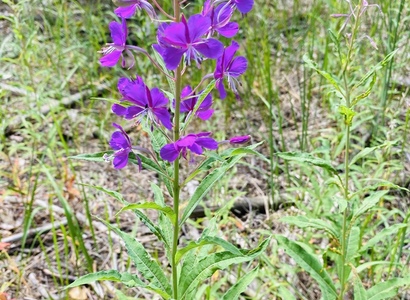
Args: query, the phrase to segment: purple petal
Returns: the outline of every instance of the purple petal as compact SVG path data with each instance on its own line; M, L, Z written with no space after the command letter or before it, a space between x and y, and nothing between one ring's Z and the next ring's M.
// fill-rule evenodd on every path
M213 59L215 59L221 56L223 52L223 44L219 41L215 39L209 38L206 42L194 45L193 46L196 50L206 57Z
M207 137L211 135L213 133L209 132L201 132L197 134L194 135L198 138L199 137Z
M116 45L122 46L125 45L126 39L126 32L123 32L123 23L121 24L117 22L114 21L109 24L109 28L111 32L111 36L114 43ZM123 19L123 22L125 22L125 19Z
M220 96L221 99L225 99L227 95L223 82L223 79L221 79L221 81L220 79L216 85L217 88L219 92Z
M186 86L186 87L182 89L181 94L181 98L184 98L188 96L192 93L192 89L191 86L187 85L189 86Z
M188 149L192 151L194 153L199 155L203 154L203 150L201 146L196 143L194 143L190 146L188 146Z
M239 44L235 41L232 41L230 46L229 46L225 48L223 66L225 70L231 62L234 56L239 48Z
M160 151L160 155L162 159L171 162L175 161L179 155L179 152L177 148L173 142L172 144L168 144L163 147Z
M118 50L114 50L114 51L100 58L100 60L99 60L102 66L107 67L112 67L116 65L122 54L122 51Z
M128 158L129 152L125 151L120 151L122 152L118 152L118 155L115 155L113 160L113 164L115 169L120 169L124 168L127 164L128 162Z
M156 116L163 125L163 126L169 130L172 130L171 116L167 108L154 108L153 111L154 115Z
M114 11L117 16L124 18L131 18L135 13L138 6L138 4L134 4L127 7L119 7Z
M194 98L192 98L182 101L180 105L180 112L183 113L188 112L193 110L195 105L197 101L195 96Z
M212 105L212 96L210 92L205 98L200 105L199 110L208 110Z
M245 72L247 68L248 64L248 63L245 57L241 56L239 56L234 59L229 67L229 74L233 76L233 77L237 77Z
M211 19L208 17L197 14L195 15L191 16L188 21L188 26L190 41L191 42L193 43L201 39L201 37L207 33L211 26Z
M206 0L203 5L203 9L202 10L201 15L206 16L210 13L213 7L210 0Z
M122 116L126 115L127 112L127 108L122 106L122 105L117 104L113 104L112 107L112 112L119 116Z
M196 114L199 118L205 121L207 120L213 115L214 111L215 110L209 109L211 110L202 111L198 111Z
M212 150L214 150L218 148L218 142L211 138L207 137L200 137L202 138L198 138L195 143L201 146L202 147Z
M192 134L190 134L186 136L181 138L175 143L177 146L177 147L181 148L190 146L195 143L196 138L197 139L196 135Z
M132 106L128 107L126 112L124 116L125 118L129 120L134 118L142 113L145 109L137 106Z
M237 136L233 137L228 141L232 144L243 144L249 141L251 137L252 136L247 135L245 136Z
M217 29L217 32L221 35L227 38L231 38L235 36L237 33L239 29L239 25L235 22L231 22L226 25Z
M129 144L127 139L122 132L118 131L115 131L112 135L109 143L112 149L113 148L115 150L125 149L129 148Z
M164 94L157 88L153 88L151 91L152 102L152 106L153 108L167 106L169 102L168 98L166 98Z
M136 104L141 107L146 107L144 106L148 105L148 101L146 93L146 87L144 83L133 82L132 84L126 85L123 89L123 93L124 99Z
M252 9L254 2L253 0L235 0L238 10L243 14L245 14L249 12Z
M164 29L166 30L160 29L164 31L163 32L161 39L164 43L169 45L182 47L186 47L188 40L186 39L190 38L186 36L186 29L185 25L181 22L178 23L172 23L167 27Z
M180 63L183 55L186 51L186 49L166 48L165 49L162 54L167 69L172 70L176 69Z

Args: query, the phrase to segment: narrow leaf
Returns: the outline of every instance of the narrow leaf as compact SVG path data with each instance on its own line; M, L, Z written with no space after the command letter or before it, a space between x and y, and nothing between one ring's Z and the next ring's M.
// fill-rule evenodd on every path
M127 249L127 251L130 257L135 264L138 270L144 278L148 280L152 286L160 289L165 292L169 295L171 294L171 287L162 269L157 262L153 260L142 244L140 243L134 238L128 234L113 226L109 223L99 218L99 220L112 230L116 232L123 240Z
M118 215L124 211L128 210L145 209L152 209L163 212L169 218L171 222L175 223L175 214L171 207L158 205L157 203L151 202L141 202L143 203L139 203L129 204L122 208L117 214Z
M403 278L396 278L388 280L384 282L379 283L367 290L367 299L370 300L375 300L390 299L397 295L398 289L398 288L403 286L410 285L410 277L407 277Z
M350 263L358 254L360 235L360 228L356 226L353 226L350 231L349 237L347 242L346 255L346 263Z
M368 197L364 199L362 203L356 211L354 212L352 220L353 219L354 220L355 219L365 212L373 207L379 202L381 198L389 192L388 190L384 190L382 191L378 191L374 192Z
M265 250L269 243L270 239L266 239L255 249L246 251L241 251L243 255L239 256L228 251L213 253L207 256L194 265L191 270L183 269L182 270L179 287L180 297L182 299L194 289L198 286L199 283L213 275L215 271L224 269L233 264L239 264L253 259Z
M241 293L245 291L248 285L254 280L258 273L258 268L256 268L251 271L247 273L241 278L225 293L221 299L222 300L233 300L238 299Z
M362 100L366 98L370 95L372 89L376 81L376 75L374 72L372 79L372 80L368 88L362 93L357 96L352 100L351 105L352 107Z
M365 290L361 280L360 281L360 277L356 276L355 275L354 282L354 299L357 300L367 300L367 295L366 290Z
M336 169L332 166L330 162L324 160L319 158L317 158L308 153L296 152L278 152L277 155L281 158L288 161L293 161L301 163L306 163L314 165L322 168L334 174L338 173Z
M372 238L362 247L360 248L360 252L363 252L370 248L374 247L377 243L392 235L396 233L399 229L407 227L409 225L403 224L395 224L387 228L385 228L379 232Z
M287 216L281 218L280 221L303 228L310 227L318 229L324 230L330 234L337 240L339 239L339 231L326 222L322 220L313 218L309 218L305 216Z
M323 267L319 260L313 255L309 253L299 245L283 236L277 235L276 238L280 246L284 248L287 253L292 257L299 266L311 275L313 279L317 281L323 293L330 295L334 298L337 296L336 288L333 284L332 280L327 272Z

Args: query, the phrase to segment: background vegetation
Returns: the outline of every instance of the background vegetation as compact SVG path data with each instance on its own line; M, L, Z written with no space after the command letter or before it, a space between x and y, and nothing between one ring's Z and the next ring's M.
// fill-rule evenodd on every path
M110 41L108 23L114 19L114 5L108 1L58 1L49 0L15 1L3 0L0 6L0 241L11 245L0 244L0 290L17 299L28 297L35 299L108 299L116 286L107 282L67 291L61 289L83 273L110 268L129 269L130 265L117 237L91 216L96 215L134 232L159 261L164 254L153 242L148 230L127 214L116 217L119 206L113 199L84 185L93 184L120 191L126 196L129 202L152 198L147 181L158 181L152 173L131 168L118 172L109 165L81 163L67 159L70 155L107 150L113 119L109 105L119 97L116 88L118 77L128 75L118 66L114 71L101 68L98 63L100 47ZM241 52L250 62L244 77L240 101L231 94L225 101L215 101L216 113L209 125L218 139L246 132L252 136L253 142L266 141L259 149L270 161L270 165L257 158L249 158L221 181L206 202L205 208L229 204L220 212L220 235L242 247L254 246L263 236L280 233L293 240L308 242L311 252L322 253L325 266L331 271L334 266L326 265L331 253L332 243L321 230L296 228L280 221L280 217L302 215L319 218L335 211L339 195L327 172L310 165L281 161L274 153L281 151L303 151L331 161L336 170L343 170L345 135L342 130L345 121L338 111L339 101L326 81L304 63L302 57L306 54L318 63L321 68L333 74L340 72L328 29L338 32L344 20L329 17L335 13L348 13L347 1L325 0L256 1L253 11L242 20L238 41L242 45ZM382 13L375 6L368 9L359 34L371 36L377 49L364 37L354 53L354 71L362 75L394 49L399 49L393 59L378 72L374 91L358 106L352 130L352 156L367 148L351 167L352 191L383 181L390 181L399 187L410 188L410 148L409 144L410 96L409 1L378 0ZM366 265L359 274L366 287L394 276L409 276L410 247L409 222L410 194L404 190L393 187L363 219L360 225L362 242L379 235L379 239L362 254ZM252 299L320 299L320 291L315 282L304 272L273 242L261 259L259 276L243 296ZM199 288L198 298L218 299L218 289L228 286L245 273L248 266L213 275L211 284ZM139 46L147 47L155 41L154 28L148 19L142 16L130 26L130 39ZM237 200L262 204L270 209L264 213L253 210L244 215L233 214L228 208ZM146 58L138 57L134 72L156 83L160 80ZM195 237L202 230L213 213L206 208L204 216L191 220L185 235ZM402 287L397 299L410 299L409 291ZM201 3L192 0L187 8L197 12ZM152 299L138 290L132 292L141 299ZM197 70L191 75L197 80L205 70ZM148 143L142 136L141 144Z

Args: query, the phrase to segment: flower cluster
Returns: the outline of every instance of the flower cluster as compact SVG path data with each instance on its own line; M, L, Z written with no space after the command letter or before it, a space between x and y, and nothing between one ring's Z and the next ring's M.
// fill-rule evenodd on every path
M166 14L156 1L140 0L114 0L119 7L114 12L122 21L109 23L112 40L102 51L103 55L100 60L101 65L105 67L114 67L121 59L121 66L131 68L135 65L134 52L142 53L148 57L155 66L171 80L175 81L171 74L177 70L184 72L186 68L194 64L198 67L206 60L216 60L216 66L214 72L205 76L198 86L193 88L188 84L177 98L182 100L176 105L170 94L157 87L149 88L140 76L133 78L120 78L118 82L118 90L122 97L119 102L112 106L112 111L117 115L127 120L132 120L136 123L149 122L151 129L159 128L169 140L169 143L163 146L159 153L162 159L171 162L175 161L180 155L186 159L188 151L202 156L204 149L216 150L220 143L229 142L233 144L245 143L249 140L249 136L234 137L226 141L218 142L212 138L210 132L190 133L173 140L166 135L166 130L173 130L172 113L179 106L178 114L186 114L186 121L194 116L205 121L212 117L214 112L212 108L213 100L210 92L201 91L200 85L207 79L214 79L220 98L224 99L227 95L225 83L239 99L238 87L240 83L238 77L247 70L247 60L241 56L235 56L240 44L233 41L226 47L217 37L233 38L237 34L239 27L237 23L231 20L237 10L242 14L247 14L253 7L253 0L206 0L200 13L192 15L188 18L182 14L178 22L172 17ZM153 21L159 21L157 16L161 13L170 19L163 22L158 22L157 42L151 46L157 53L156 57L161 57L162 62L152 57L147 51L135 46L127 44L128 31L127 26L127 19L131 18L138 11L145 11ZM114 132L110 141L110 145L115 151L111 157L115 168L120 169L127 165L129 154L135 151L138 147L133 147L127 134L121 126L113 124L119 131ZM162 69L160 65L165 65L166 71Z

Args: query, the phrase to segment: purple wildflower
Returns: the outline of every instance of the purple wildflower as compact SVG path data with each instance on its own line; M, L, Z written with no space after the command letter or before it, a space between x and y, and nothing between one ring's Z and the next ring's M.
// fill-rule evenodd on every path
M101 52L105 55L99 59L102 66L107 67L111 67L115 66L120 58L122 58L122 67L125 67L125 60L123 56L123 52L126 51L130 56L133 60L129 68L132 68L135 62L132 53L127 49L126 42L127 36L128 34L126 20L122 17L122 24L114 21L109 24L109 28L111 32L111 36L114 43L107 44L107 47L104 47Z
M130 139L128 135L120 125L113 123L113 126L121 131L116 131L112 134L111 139L109 143L112 148L117 151L113 155L114 158L113 161L114 168L119 169L123 168L127 165L129 157L129 153L132 152L132 147Z
M140 118L145 115L150 119L157 123L161 122L164 127L170 130L172 129L171 116L167 108L169 101L161 91L157 88L150 89L146 86L141 77L137 76L135 80L131 80L127 78L120 78L118 84L118 88L123 97L120 101L127 101L131 103L131 106L125 107L119 104L114 104L112 107L112 111L117 115L122 116L126 119Z
M229 5L233 7L233 8L237 8L242 14L246 14L252 10L254 4L254 0L216 0L214 3L214 5L216 5L220 3L226 3L223 5Z
M207 0L204 5L204 9L202 11L202 15L207 16L211 18L211 23L210 36L215 32L217 32L221 35L228 38L232 38L238 32L239 26L236 22L230 22L230 19L234 11L234 7L231 5L226 5L222 4L217 7L211 5L209 0Z
M238 92L236 86L237 83L240 84L237 78L246 71L247 67L247 62L246 58L242 56L234 57L235 53L239 49L239 45L236 41L232 41L230 46L226 47L222 55L218 58L214 75L215 80L216 78L216 86L219 91L221 99L226 99L226 91L223 82L225 77L227 78L228 84L231 90L238 96Z
M229 139L229 143L232 144L242 144L246 143L250 140L251 136L249 135L245 135L247 136L236 136Z
M190 65L192 59L193 60L200 64L202 60L202 56L213 59L217 58L222 54L223 48L223 44L218 40L211 38L202 38L209 30L211 26L211 18L198 14L190 17L188 22L183 15L180 22L175 22L168 25L163 25L159 27L157 35L158 44L153 45L155 49L163 58L166 66L169 70L173 70L177 68L183 55L185 54L185 60L188 65Z
M145 10L151 19L155 19L156 18L156 14L154 9L152 5L147 1L143 0L116 0L115 3L120 6L114 11L119 17L126 18L131 18L135 13L137 9L141 9Z
M186 86L181 92L181 98L185 98L189 96L191 98L181 101L180 108L180 112L183 113L191 113L193 112L199 96L195 95L191 95L192 93L192 89L190 86ZM204 121L209 119L212 115L214 111L213 109L210 109L212 105L212 95L209 93L202 102L197 110L195 115L197 116ZM175 107L175 103L173 103L174 105Z
M203 154L203 148L214 150L218 149L218 143L213 139L209 137L212 134L209 132L202 132L204 133L193 134L189 134L186 136L182 137L174 143L168 144L163 147L160 151L160 155L162 159L167 161L172 162L176 160L180 153L182 153L182 155L186 160L187 153L187 149L194 153L199 155Z

